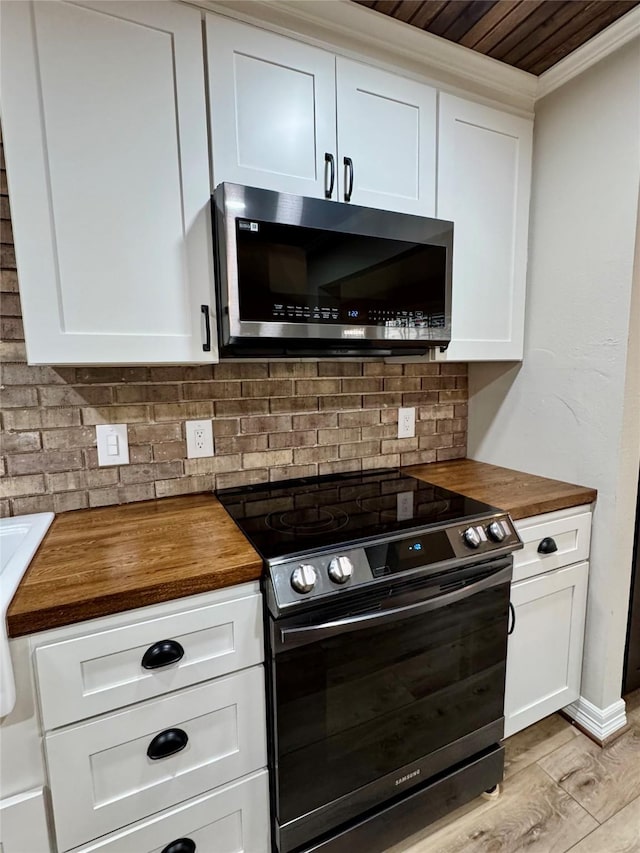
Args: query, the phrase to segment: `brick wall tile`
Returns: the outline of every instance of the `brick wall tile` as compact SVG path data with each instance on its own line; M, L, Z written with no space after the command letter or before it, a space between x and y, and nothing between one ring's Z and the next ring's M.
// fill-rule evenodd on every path
M143 444L148 443L157 444L161 442L172 442L181 440L182 436L181 423L161 423L157 424L141 423L139 424L132 424L128 426L128 439L130 444Z
M350 428L326 429L318 429L318 445L337 445L350 442L360 441L362 436L360 427L352 427Z
M279 362L273 361L268 364L269 378L291 378L318 377L318 364L314 362L287 362L289 361Z
M137 423L147 423L150 419L151 406L146 405L116 405L96 408L82 408L82 421L84 425L93 426L100 424L107 424L124 423L128 424Z
M223 362L213 366L214 379L219 380L233 380L266 379L268 375L268 364L264 362L260 363L242 362Z
M2 409L13 408L24 408L37 406L38 402L37 391L34 387L7 387L2 390Z
M89 426L84 427L72 427L46 430L42 434L43 445L45 449L72 449L86 447L95 446L97 441L95 427Z
M0 319L0 338L3 340L24 341L24 330L21 318L9 317L2 316Z
M292 428L292 418L288 415L271 415L262 417L243 417L240 421L240 429L243 434L253 433L280 432L287 431Z
M255 380L243 381L241 384L243 398L267 398L274 397L291 396L293 392L294 384L292 380L284 379L268 379L264 380Z
M348 458L363 458L380 454L380 442L368 440L352 444L341 445L339 449L339 456L341 459Z
M269 474L267 467L262 469L257 469L216 475L216 489L233 488L247 485L251 485L268 482Z
M85 471L87 488L96 488L117 483L119 476L119 471L118 466L111 466Z
M240 424L239 419L217 419L213 421L213 431L214 439L225 436L234 436L238 434L240 429Z
M384 391L414 392L421 390L421 380L418 376L413 378L407 377L393 377L384 379Z
M44 472L72 471L82 467L82 456L80 450L65 451L60 450L18 454L7 458L7 471L10 476L19 476Z
M346 378L341 380L341 392L347 394L357 394L376 393L383 390L383 379L375 377L364 377L360 378Z
M401 406L424 406L429 404L438 402L438 391L429 392L424 390L419 392L415 392L403 393L401 396Z
M269 435L264 434L234 435L215 439L215 451L217 455L262 451L267 450L269 446Z
M21 362L26 361L26 347L24 341L14 340L4 340L0 342L0 362L4 363Z
M380 424L380 414L379 410L372 409L372 410L363 411L341 412L337 414L338 424L341 427L357 427L374 426Z
M0 272L0 292L4 293L11 292L18 292L18 284L17 271L13 269L2 269Z
M365 362L363 365L363 372L364 376L393 377L403 376L403 371L407 376L406 368L412 365L404 365L396 363L372 362Z
M217 474L240 470L242 466L241 463L243 457L239 454L232 454L234 455L206 457L193 459L185 459L184 464L185 474L188 476L194 475Z
M400 465L405 466L420 464L426 464L436 461L436 451L434 450L428 451L421 450L415 451L400 454Z
M334 461L338 460L339 456L338 452L339 450L338 446L318 446L306 448L297 448L293 450L293 461L295 465L301 465Z
M40 494L45 493L45 483L43 474L35 475L7 477L0 478L0 497L16 497Z
M396 438L392 439L385 439L381 441L381 451L382 455L395 454L417 450L419 445L419 437L412 437L410 438L404 438L400 439Z
M277 450L242 454L242 466L244 469L255 468L267 468L280 466L290 464L293 460L293 451L289 449Z
M76 368L77 383L82 384L111 384L132 382L137 383L147 382L149 379L149 368L145 367L133 367L121 366L107 367L99 366L97 367L80 367Z
M269 401L266 399L241 399L237 400L215 401L215 414L216 418L223 417L246 416L253 415L267 414L269 410Z
M277 467L269 469L269 478L271 482L306 477L316 476L318 472L316 464L307 464L305 465L289 465L285 467Z
M416 377L439 376L443 365L436 363L421 362L419 363L411 363L404 365L404 375L408 377Z
M389 393L369 394L363 396L363 406L366 408L373 408L380 409L392 407L396 408L402 405L402 394L398 392L387 392Z
M107 385L47 385L39 388L40 406L105 406L113 402L113 389Z
M463 447L452 447L450 448L442 448L437 450L437 461L439 462L462 458L466 457L466 449Z
M391 439L397 437L397 423L390 423L388 424L380 424L368 427L363 427L361 431L363 440L384 439Z
M208 382L196 382L183 385L181 394L183 399L188 400L210 400L239 399L242 395L240 382L230 381L210 381ZM175 387L178 391L178 386L166 386L171 388Z
M61 493L53 495L53 511L57 513L82 509L88 507L88 493L80 491L75 492Z
M400 454L389 454L385 455L381 455L362 458L362 466L363 470L371 470L383 468L394 468L400 465Z
M39 432L4 432L0 437L0 448L1 452L7 454L18 453L22 453L39 450L41 447L41 438Z
M186 441L172 441L153 445L153 461L169 461L186 458L187 450Z
M319 436L315 430L291 430L293 431L278 433L271 433L268 437L268 443L269 449L278 449L311 446L316 445Z
M452 434L446 434L442 435L434 435L420 436L419 441L419 446L421 450L435 450L452 446L453 440Z
M81 421L79 409L47 409L27 408L3 413L3 417L5 428L11 430L44 429L79 425Z
M159 498L204 492L209 492L213 489L214 483L214 475L205 475L203 476L188 476L177 479L161 480L155 482L155 489L156 497Z
M125 465L120 467L120 478L123 485L135 484L149 482L162 479L167 479L181 476L183 472L183 466L181 462L177 461L135 465Z
M301 396L294 396L290 397L278 397L269 399L269 408L272 413L282 413L313 412L318 411L319 405L319 401L317 397Z
M329 475L341 473L348 473L362 471L362 461L359 459L352 459L350 460L339 460L319 463L318 468L319 475Z
M357 377L362 375L363 371L363 367L362 363L349 361L337 362L324 362L322 361L318 363L318 376L323 377Z
M314 430L326 428L333 428L338 426L338 413L309 413L311 414L294 415L292 419L292 425L294 430Z
M115 402L122 404L150 403L173 402L180 400L180 386L171 384L149 384L143 385L127 384L115 385ZM186 386L190 388L194 386Z
M21 515L35 513L55 511L55 503L53 495L41 495L43 496L25 497L16 498L11 501L13 515Z
M5 518L11 516L11 505L9 499L0 500L0 518Z
M319 407L321 411L341 411L353 409L360 409L363 404L363 400L362 396L353 394L349 395L335 395L331 394L319 398Z
M212 419L214 412L214 405L212 401L206 402L186 402L157 404L153 406L153 416L156 421L177 421L197 419ZM143 420L147 421L151 419L148 417Z
M467 398L467 392L462 389L458 389L454 390L441 390L439 393L439 401L445 403L452 402L456 403L461 402L465 402Z
M2 293L2 304L1 306L3 315L7 317L17 317L21 318L22 314L19 293Z

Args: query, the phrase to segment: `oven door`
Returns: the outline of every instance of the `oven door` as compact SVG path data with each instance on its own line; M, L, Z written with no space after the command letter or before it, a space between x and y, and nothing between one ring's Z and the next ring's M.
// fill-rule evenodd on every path
M280 853L297 849L377 805L399 795L494 745L502 736L508 612L512 561L510 557L428 578L390 581L372 593L364 594L336 608L269 622L274 834Z

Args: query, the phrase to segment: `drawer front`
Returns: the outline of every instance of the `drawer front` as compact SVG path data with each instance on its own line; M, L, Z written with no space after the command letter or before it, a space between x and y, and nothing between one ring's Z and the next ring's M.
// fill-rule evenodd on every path
M195 845L196 853L270 853L269 831L268 772L264 770L208 793L83 847L75 849L74 853L92 853L97 850L106 853L162 853L179 839L191 840Z
M258 666L232 675L47 735L45 739L57 839L60 850L67 850L261 768L266 765L266 722L263 666Z
M514 567L513 578L514 582L584 560L589 558L591 526L591 513L588 507L584 507L544 514L515 522L515 526L524 544L524 548L514 553ZM552 540L558 550L543 553L545 545L541 545L545 539ZM553 547L552 543L548 541L547 545Z
M43 725L48 730L208 680L262 662L263 654L261 595L253 593L171 614L40 646L35 652ZM165 663L157 668L147 669L141 664L146 652L163 641L170 641L152 663Z

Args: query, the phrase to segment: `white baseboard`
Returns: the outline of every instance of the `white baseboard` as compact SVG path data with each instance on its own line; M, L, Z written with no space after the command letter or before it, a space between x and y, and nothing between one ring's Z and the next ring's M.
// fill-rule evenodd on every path
M564 708L564 712L598 741L604 742L607 738L627 725L625 700L620 699L605 708L599 708L580 695L577 700Z

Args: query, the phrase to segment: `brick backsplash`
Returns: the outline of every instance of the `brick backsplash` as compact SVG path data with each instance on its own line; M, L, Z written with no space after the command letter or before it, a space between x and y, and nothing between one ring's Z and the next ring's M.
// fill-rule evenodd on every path
M2 363L2 447L0 461L0 512L2 516L52 510L58 512L205 491L218 488L304 476L415 464L465 457L467 430L467 364L401 363L379 361L227 362L212 366L126 367L53 367L27 366L4 161L0 162L0 359ZM128 423L130 465L98 468L95 424ZM213 418L215 457L187 460L184 420ZM397 435L398 406L416 406L416 437L398 440Z

